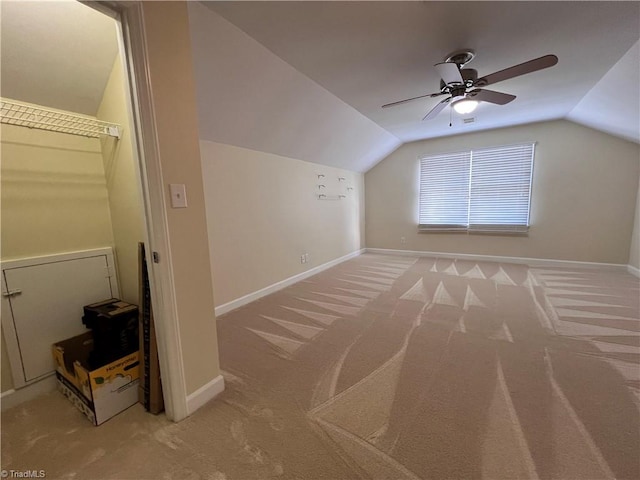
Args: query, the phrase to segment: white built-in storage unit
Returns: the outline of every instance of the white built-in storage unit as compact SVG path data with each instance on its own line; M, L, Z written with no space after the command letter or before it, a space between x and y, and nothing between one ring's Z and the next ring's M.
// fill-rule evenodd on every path
M53 374L55 367L51 352L52 344L87 331L81 321L83 306L98 301L119 296L112 248L92 250L2 262L2 321L15 389L19 388Z

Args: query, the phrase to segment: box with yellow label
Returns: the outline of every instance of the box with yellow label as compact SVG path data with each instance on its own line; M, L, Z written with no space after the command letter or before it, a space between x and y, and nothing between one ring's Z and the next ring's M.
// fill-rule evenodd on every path
M59 390L97 426L134 404L138 401L139 365L138 352L127 355L108 364L92 369L89 363L89 357L93 347L93 339L92 332L87 332L81 335L53 344L53 355L56 365L56 374Z

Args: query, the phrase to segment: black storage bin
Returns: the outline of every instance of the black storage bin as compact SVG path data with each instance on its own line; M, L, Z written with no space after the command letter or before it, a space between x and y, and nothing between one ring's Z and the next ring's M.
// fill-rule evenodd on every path
M89 357L90 368L97 368L139 350L138 323L138 306L124 302L118 299L113 298L85 306L82 323L93 332L94 348Z

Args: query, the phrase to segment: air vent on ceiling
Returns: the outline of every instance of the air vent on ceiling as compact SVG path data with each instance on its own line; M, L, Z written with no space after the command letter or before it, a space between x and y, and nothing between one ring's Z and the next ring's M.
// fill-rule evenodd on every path
M475 121L475 117L468 117L470 118L465 118L463 119L463 123L467 124L474 123Z

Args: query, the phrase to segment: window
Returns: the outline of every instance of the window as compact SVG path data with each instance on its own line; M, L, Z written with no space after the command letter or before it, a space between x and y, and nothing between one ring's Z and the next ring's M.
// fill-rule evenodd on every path
M534 143L495 147L448 154L434 155L421 158L420 165L420 186L419 229L428 231L527 232L529 224L529 212L534 150Z

